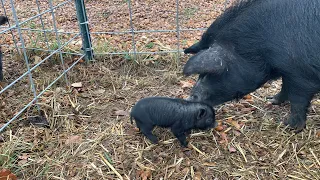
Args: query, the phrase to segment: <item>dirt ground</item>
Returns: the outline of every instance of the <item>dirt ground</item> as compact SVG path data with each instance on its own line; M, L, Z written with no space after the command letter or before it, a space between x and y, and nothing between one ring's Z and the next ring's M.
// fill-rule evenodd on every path
M182 66L189 57L182 54L178 63L174 54L140 56L136 62L123 56L98 56L95 62L89 64L81 63L75 66L68 74L69 83L78 83L72 87L67 87L63 80L59 81L36 102L44 112L50 124L48 128L30 125L27 120L37 113L35 104L30 108L17 120L12 123L0 136L0 164L2 168L8 169L20 179L151 179L198 179L320 179L320 101L318 96L314 98L308 114L307 129L296 135L281 124L283 119L288 118L290 105L273 106L269 104L265 97L276 94L280 90L281 80L269 83L239 101L228 102L215 108L219 128L203 131L193 131L189 139L189 148L183 148L168 129L156 128L153 133L160 139L159 145L153 145L135 129L135 124L131 124L128 116L130 109L140 98L151 96L186 97L197 77L193 76L186 78L182 76ZM122 1L97 1L87 0L88 17L92 24L93 32L103 31L124 30L129 28L126 3ZM158 1L133 1L134 17L138 29L175 29L174 22L175 7L172 1L162 0ZM181 1L181 23L183 28L207 27L223 7L223 1ZM16 85L0 96L0 124L4 123L33 98L28 82L28 78L24 78ZM5 80L0 87L4 87L15 79L25 71L23 60L16 55L11 43L9 34L5 34L5 41L0 43L11 47L4 47ZM176 41L175 34L157 33L155 35L141 34L141 39L137 38L138 50L159 51L164 46L174 50ZM38 93L63 71L58 58L53 58L39 67L33 74ZM93 39L99 52L131 50L130 36L93 35ZM66 31L73 30L70 25L76 22L70 13L73 4L57 13L60 28ZM200 37L201 31L183 34L180 41L185 47ZM30 59L34 61L38 57L44 58L47 54L36 52L29 52ZM65 56L65 66L67 67L75 60L77 56ZM20 17L26 18L35 11L25 11L21 8ZM34 4L30 1L16 1L20 7ZM26 42L32 44L32 33L26 31ZM101 47L105 39L109 42L108 47ZM43 9L46 3L42 1ZM44 43L39 41L38 46Z

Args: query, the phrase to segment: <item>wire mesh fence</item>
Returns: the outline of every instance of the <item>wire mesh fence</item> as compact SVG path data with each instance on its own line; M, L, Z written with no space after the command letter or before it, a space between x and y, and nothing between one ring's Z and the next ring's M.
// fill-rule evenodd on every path
M201 28L186 27L181 25L181 17L194 13L194 8L192 7L181 12L181 4L186 4L186 2L177 0L172 2L168 2L170 10L166 9L166 4L163 5L164 11L160 16L148 21L148 17L144 22L134 21L142 14L138 12L143 8L147 9L151 7L150 12L153 13L152 2L145 7L146 2L132 1L128 0L123 2L103 1L93 1L89 3L102 3L99 9L90 7L86 8L84 0L55 0L41 1L37 0L24 2L27 7L21 6L20 1L8 0L1 0L1 8L0 15L9 17L9 21L6 25L0 26L1 45L4 58L4 80L0 90L0 106L6 106L6 101L11 96L21 97L24 101L20 100L11 102L13 108L11 113L1 111L0 132L4 130L11 122L21 117L21 114L32 107L35 109L35 113L39 113L41 109L39 105L38 99L43 95L56 83L63 83L70 87L68 72L75 66L84 59L89 60L93 59L93 55L124 55L135 61L138 55L143 54L157 54L178 53L177 59L182 51L182 45L185 40L183 33L190 32L200 32L206 29L207 25ZM166 36L175 47L167 45L158 41L158 47L154 47L154 42L147 40L142 43L141 42L149 37L162 36ZM144 23L151 24L159 21L160 27L167 22L171 22L172 25L168 25L171 29L162 28L156 29L141 29L140 25ZM117 12L119 16L126 16L128 21L125 26L119 27L120 22L108 23L114 20L110 17L113 12ZM56 77L43 81L42 82L41 77L45 76L48 69L54 69ZM95 19L95 15L99 12L103 16L110 20L106 23L102 23ZM215 9L224 10L230 2L227 0L222 0L220 6ZM22 91L16 91L16 86L24 87ZM114 36L121 36L121 38L112 42ZM104 6L109 6L110 12L103 9ZM19 59L18 63L9 59ZM211 18L207 21L211 22Z

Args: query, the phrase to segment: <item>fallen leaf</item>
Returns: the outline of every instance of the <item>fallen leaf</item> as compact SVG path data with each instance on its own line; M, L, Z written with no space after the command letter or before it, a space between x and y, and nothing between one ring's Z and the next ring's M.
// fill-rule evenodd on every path
M246 99L245 101L250 104L254 104L254 100L252 99Z
M320 129L317 133L317 137L320 138Z
M236 149L232 146L231 145L229 146L228 147L229 152L234 153L232 152L236 152Z
M116 114L114 115L121 116L129 116L129 113L126 111L122 110L118 110L114 112Z
M228 143L227 134L225 132L221 132L220 135L220 136L225 143Z
M16 174L15 176L9 169L2 169L0 172L0 180L17 180Z
M242 129L241 128L241 127L238 123L237 121L231 121L231 123L230 124L236 128L238 130Z
M195 172L194 179L195 180L201 180L201 172L199 171L197 172Z
M222 140L221 139L220 143L223 144L227 145L228 144L228 140L227 135L225 132L221 132L220 135L220 136Z
M137 178L138 176L137 180L140 176L142 180L146 180L151 177L151 172L148 168L147 170L141 170L137 171Z
M73 136L71 136L66 140L65 144L78 143L80 143L82 141L82 137L77 135Z
M223 131L224 129L224 128L221 122L218 122L218 124L215 128L216 131Z
M231 124L232 120L233 122L233 117L228 117L230 118L227 118L226 122Z
M241 128L241 125L237 122L239 121L233 120L233 118L231 117L227 119L226 122L230 124L236 128L238 130L242 129Z
M245 96L244 95L243 99L252 99L252 96L249 94Z
M192 86L196 83L194 81L190 80L186 81L180 81L180 84L182 88L189 88L194 87Z
M72 87L77 88L81 88L82 86L82 82L79 82L71 84Z

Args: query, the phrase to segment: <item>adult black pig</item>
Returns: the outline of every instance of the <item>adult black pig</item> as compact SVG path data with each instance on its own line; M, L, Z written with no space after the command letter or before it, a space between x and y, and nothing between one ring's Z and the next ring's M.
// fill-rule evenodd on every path
M251 8L255 8L254 6L259 4L260 2L265 0L250 0L244 3L238 3L234 4L231 8L227 8L222 15L216 18L215 20L208 28L203 34L200 40L200 41L185 49L184 52L186 54L195 54L202 50L207 49L212 45L218 32L233 21L243 12Z
M176 98L158 97L150 97L139 100L132 109L130 115L131 124L134 117L137 126L144 135L150 140L154 143L158 143L158 140L156 136L152 134L152 131L155 126L164 127L170 127L172 132L178 139L181 144L186 147L187 145L186 138L186 134L190 134L191 129L198 129L203 130L215 127L216 126L215 115L213 108L205 104L201 103L190 102L185 100Z
M188 60L184 67L183 72L185 75L200 74L196 84L193 88L189 99L190 101L203 102L212 105L217 105L243 96L254 91L268 81L282 77L282 89L272 100L274 104L279 104L287 100L291 102L291 113L289 118L283 122L295 129L297 133L304 129L306 122L306 114L312 98L320 89L320 34L318 30L320 26L320 0L310 0L306 1L296 0L251 0L247 1L238 1L236 7L246 7L243 11L237 10L236 16L233 17L231 21L227 22L216 32L210 47L199 52ZM223 13L219 19L223 19ZM233 10L232 6L229 11Z
M2 56L1 47L0 49L0 81L4 80L3 79L3 71L2 68L3 70L2 65ZM8 23L8 18L4 16L0 16L0 25L2 25L6 23L7 21Z

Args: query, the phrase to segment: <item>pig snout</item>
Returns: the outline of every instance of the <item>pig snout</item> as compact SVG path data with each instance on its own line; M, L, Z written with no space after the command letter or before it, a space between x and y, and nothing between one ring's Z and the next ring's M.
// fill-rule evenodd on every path
M216 128L218 126L218 122L216 121L215 120L212 126L212 127L209 128Z

